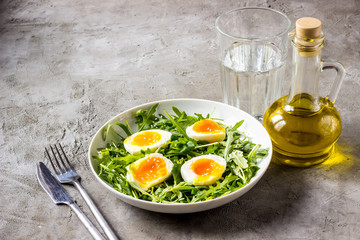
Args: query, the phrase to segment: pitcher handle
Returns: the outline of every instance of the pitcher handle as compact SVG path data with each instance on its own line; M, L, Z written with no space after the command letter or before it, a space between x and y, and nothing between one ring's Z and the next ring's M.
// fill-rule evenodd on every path
M342 83L345 76L345 69L341 63L337 62L324 61L322 64L322 70L331 69L335 69L337 73L336 77L333 83L328 96L327 96L329 100L333 103L335 103L336 99L340 89Z

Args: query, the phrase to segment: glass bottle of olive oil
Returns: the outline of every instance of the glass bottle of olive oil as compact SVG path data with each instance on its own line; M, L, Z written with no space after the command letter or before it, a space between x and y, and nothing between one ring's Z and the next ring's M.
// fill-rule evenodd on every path
M292 80L289 94L275 101L267 110L264 116L263 123L271 138L273 143L273 160L279 163L299 167L305 167L320 163L329 157L333 151L334 145L340 135L342 129L342 125L340 116L334 105L345 71L341 64L334 62L323 62L320 58L321 52L324 42L324 35L321 30L321 21L315 18L306 17L297 20L295 29L289 33L293 48ZM327 69L334 69L338 72L328 97L320 97L318 94L319 78L321 71Z

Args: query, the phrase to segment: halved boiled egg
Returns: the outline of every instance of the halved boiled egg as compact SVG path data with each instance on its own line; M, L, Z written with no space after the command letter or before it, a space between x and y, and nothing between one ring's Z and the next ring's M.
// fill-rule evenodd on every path
M226 163L225 159L217 155L203 155L191 159L187 161L182 165L181 170L181 174L184 181L190 184L197 185L211 185L221 178L224 172L226 167Z
M186 132L189 137L198 141L201 140L206 141L211 143L214 142L218 142L224 140L226 136L226 129L220 126L219 124L212 120L208 119L204 119L197 122L191 126L186 128Z
M139 132L132 135L126 138L124 142L124 146L127 151L132 154L138 154L142 151L140 150L145 150L150 149L152 153L153 152L158 148L166 144L170 141L172 133L162 130L154 129L152 130L148 130Z
M127 171L126 177L129 182L135 185L144 190L146 190L153 186L154 186L162 182L171 175L171 172L173 167L173 163L169 159L158 153L154 153L147 155L143 158L139 159L126 167Z

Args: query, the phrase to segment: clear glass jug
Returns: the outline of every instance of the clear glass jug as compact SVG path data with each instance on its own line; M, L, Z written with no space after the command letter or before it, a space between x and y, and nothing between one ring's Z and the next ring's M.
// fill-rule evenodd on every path
M292 82L289 94L275 101L267 110L264 116L263 123L269 134L272 140L274 149L273 160L279 163L299 167L305 167L320 163L329 157L333 151L334 145L340 135L342 129L342 125L340 116L334 105L337 96L342 82L345 75L345 71L342 65L336 62L327 62L320 59L321 52L324 42L324 35L321 31L321 23L318 19L312 18L302 18L296 21L296 28L288 34L293 46ZM335 69L337 74L330 92L328 96L324 97L319 96L319 79L321 71L328 69Z

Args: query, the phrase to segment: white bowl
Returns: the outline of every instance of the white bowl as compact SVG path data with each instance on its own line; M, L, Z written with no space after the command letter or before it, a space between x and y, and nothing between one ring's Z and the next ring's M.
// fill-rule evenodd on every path
M271 159L272 151L272 144L269 135L260 122L247 113L234 107L219 102L197 99L170 99L167 100L152 102L132 108L114 117L103 125L97 132L91 141L88 153L89 161L92 171L96 179L100 182L103 187L111 192L123 201L134 206L151 211L166 213L189 213L202 211L214 208L228 203L241 196L251 189L260 179L268 168ZM201 202L191 203L158 203L137 199L119 192L114 189L100 178L97 174L99 163L91 157L97 154L97 149L106 147L107 142L112 140L109 137L105 142L102 137L102 129L111 123L128 121L130 125L134 130L138 128L134 122L134 114L141 109L146 110L158 102L159 104L156 114L161 113L165 110L170 114L174 114L171 108L174 106L190 115L197 113L203 114L205 116L210 113L212 118L217 118L224 119L224 124L230 126L241 120L245 121L239 129L243 131L251 138L252 142L260 144L262 148L269 148L268 156L258 161L259 170L247 185L237 191L221 197Z

